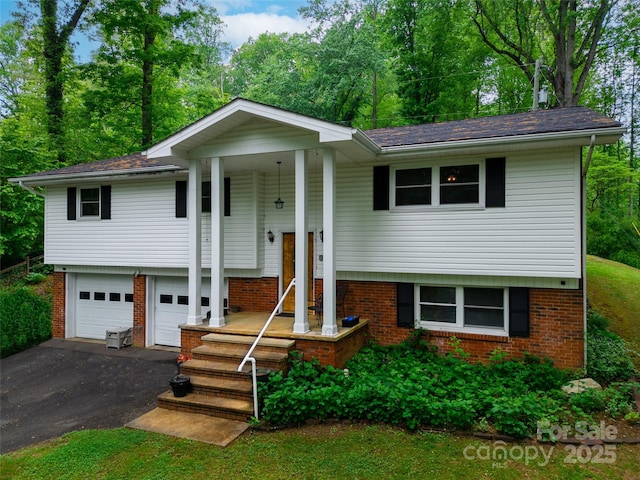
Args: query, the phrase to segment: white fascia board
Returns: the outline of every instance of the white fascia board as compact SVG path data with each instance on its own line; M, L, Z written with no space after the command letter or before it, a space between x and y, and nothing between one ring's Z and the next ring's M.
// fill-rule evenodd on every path
M136 179L142 177L155 177L161 174L176 174L184 169L173 165L168 165L163 167L152 167L141 169L131 169L116 171L94 172L74 173L57 175L35 176L29 176L7 179L11 183L22 183L29 186L67 184L71 181L86 182L99 180L102 181L108 181L128 179Z
M317 119L240 99L233 102L170 137L154 146L150 147L146 152L147 157L156 159L169 158L181 158L176 156L180 143L200 133L210 127L221 122L237 113L243 113L292 127L312 131L318 133L320 143L351 140L358 130L349 127L345 127Z
M537 148L553 148L571 146L585 146L590 144L592 134L596 136L596 145L615 143L626 131L626 128L595 129L574 131L512 136L513 137L498 137L434 143L383 147L379 150L384 158L422 154L432 155L446 153L481 153L487 151L497 152L517 149L524 144L535 144Z

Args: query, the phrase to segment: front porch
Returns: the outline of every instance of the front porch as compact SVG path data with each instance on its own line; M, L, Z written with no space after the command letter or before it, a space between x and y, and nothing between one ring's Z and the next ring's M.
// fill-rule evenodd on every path
M338 321L338 333L333 336L322 335L322 327L313 314L309 318L309 325L310 331L306 333L293 333L294 318L290 316L275 316L263 337L285 339L296 341L294 349L302 353L304 361L316 357L322 365L331 365L337 368L344 368L348 360L360 350L367 342L369 335L368 327L369 321L361 318L359 324L352 327L342 327ZM190 355L193 349L203 344L202 336L212 333L256 337L264 326L271 314L265 312L242 312L230 313L225 317L225 325L221 327L209 326L207 320L198 325L186 324L181 325L181 352Z

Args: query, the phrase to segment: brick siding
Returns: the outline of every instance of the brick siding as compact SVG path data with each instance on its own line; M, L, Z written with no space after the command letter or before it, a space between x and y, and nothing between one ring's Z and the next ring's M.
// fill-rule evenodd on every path
M543 358L551 358L559 368L578 369L584 368L584 347L582 290L558 289L531 289L530 290L530 336L526 338L516 338L455 332L429 331L429 340L442 354L452 351L451 336L460 340L460 347L469 354L471 360L487 362L493 351L499 348L513 358L522 358L526 353ZM393 345L406 340L415 329L397 327L397 291L395 283L379 282L361 282L349 281L345 303L345 315L353 314L369 320L368 335L375 342L382 345ZM277 295L277 278L265 279L230 279L230 301L234 304L240 304L245 311L269 311ZM314 342L298 341L296 348L304 352L304 358L316 357L323 363L339 366L349 353L340 354L326 345L318 345ZM322 281L315 280L316 293L322 292ZM356 352L361 345L352 347Z
M142 275L138 275L133 277L133 347L145 347L146 341L146 276Z
M65 321L66 313L66 272L54 272L53 277L53 296L52 329L52 334L54 338L65 338L66 330L66 325Z
M278 278L228 278L228 304L229 308L238 307L244 311L271 312L276 304L278 296Z

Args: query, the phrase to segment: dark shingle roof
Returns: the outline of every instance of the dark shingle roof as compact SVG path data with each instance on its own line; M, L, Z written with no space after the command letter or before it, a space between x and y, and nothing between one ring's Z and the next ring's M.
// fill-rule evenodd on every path
M621 127L620 123L584 107L567 107L547 110L539 110L531 112L515 114L420 125L377 129L364 132L372 141L381 147L386 147L423 144L536 134L583 130L588 130L596 128Z
M513 136L621 127L620 123L584 107L568 107L524 113L419 125L377 129L363 132L380 148L494 138L513 137ZM80 176L96 174L142 173L149 170L179 170L180 167L152 159L141 153L128 155L89 163L84 163L49 171L36 173L22 177L36 180L68 175L76 175Z
M167 167L171 168L171 166L154 159L148 159L142 152L129 155L87 163L83 163L58 169L31 174L29 177L43 177L63 175L100 173L116 173L124 171L132 171L157 168L160 167Z

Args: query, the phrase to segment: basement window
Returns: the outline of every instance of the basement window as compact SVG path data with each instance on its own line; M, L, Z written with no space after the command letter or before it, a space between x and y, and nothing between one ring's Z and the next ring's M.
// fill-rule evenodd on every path
M508 288L499 288L418 285L416 293L416 309L420 327L437 330L458 331L468 331L472 333L481 333L497 335L503 335L507 332L509 305Z

